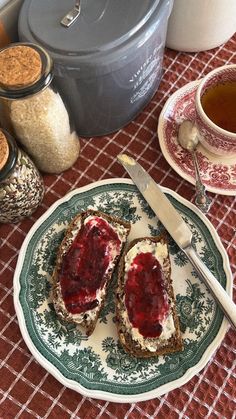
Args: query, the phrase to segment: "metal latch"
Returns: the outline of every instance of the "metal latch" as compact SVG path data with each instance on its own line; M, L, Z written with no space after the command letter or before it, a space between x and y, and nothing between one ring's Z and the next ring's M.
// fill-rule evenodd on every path
M71 10L62 18L61 23L63 26L68 28L69 27L74 23L80 14L81 8L80 4L80 0L77 0L73 9Z

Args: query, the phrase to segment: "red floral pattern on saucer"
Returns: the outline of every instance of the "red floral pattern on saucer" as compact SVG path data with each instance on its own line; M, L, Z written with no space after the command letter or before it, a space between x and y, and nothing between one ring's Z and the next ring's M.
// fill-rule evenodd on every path
M189 83L174 93L167 101L159 117L158 130L159 143L164 156L172 168L183 178L193 184L195 184L194 166L193 165L191 154L182 148L178 143L177 138L178 130L180 123L186 119L195 121L196 116L194 100L196 89L199 83L199 80ZM236 195L236 157L227 157L213 155L199 143L197 150L197 155L202 178L207 190L216 193L224 195Z

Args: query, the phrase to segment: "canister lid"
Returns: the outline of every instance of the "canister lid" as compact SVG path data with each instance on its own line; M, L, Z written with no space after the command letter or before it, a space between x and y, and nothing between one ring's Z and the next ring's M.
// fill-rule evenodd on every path
M21 40L38 43L44 47L53 58L54 62L62 64L66 62L72 64L94 63L94 61L99 55L99 63L103 63L108 57L110 52L115 51L114 55L112 59L119 61L120 56L124 56L126 50L120 51L120 47L126 45L130 46L131 40L139 36L141 45L150 35L150 29L153 17L155 15L155 24L158 24L160 7L162 6L170 8L171 0L80 0L81 11L79 16L69 29L61 25L61 19L74 7L76 2L72 0L40 0L25 0L22 7L19 18L19 34Z

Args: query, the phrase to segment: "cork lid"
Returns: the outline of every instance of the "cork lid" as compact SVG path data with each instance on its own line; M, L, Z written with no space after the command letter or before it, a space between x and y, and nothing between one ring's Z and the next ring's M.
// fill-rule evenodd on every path
M5 136L1 130L0 131L0 171L4 167L8 159L9 155L9 149L8 142Z
M5 49L0 52L0 85L6 88L18 88L28 86L36 82L40 78L42 69L42 63L40 55L34 48L24 45L16 45L18 46L9 47Z

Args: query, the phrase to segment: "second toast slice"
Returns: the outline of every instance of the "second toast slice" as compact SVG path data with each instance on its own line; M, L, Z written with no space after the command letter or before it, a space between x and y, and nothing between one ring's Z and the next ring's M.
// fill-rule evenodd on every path
M182 350L182 341L177 313L175 305L175 299L172 285L171 274L171 264L169 256L168 245L165 236L158 237L145 237L134 240L130 243L123 256L120 262L118 278L117 299L117 310L116 314L119 340L126 351L135 356L146 358L178 351Z

